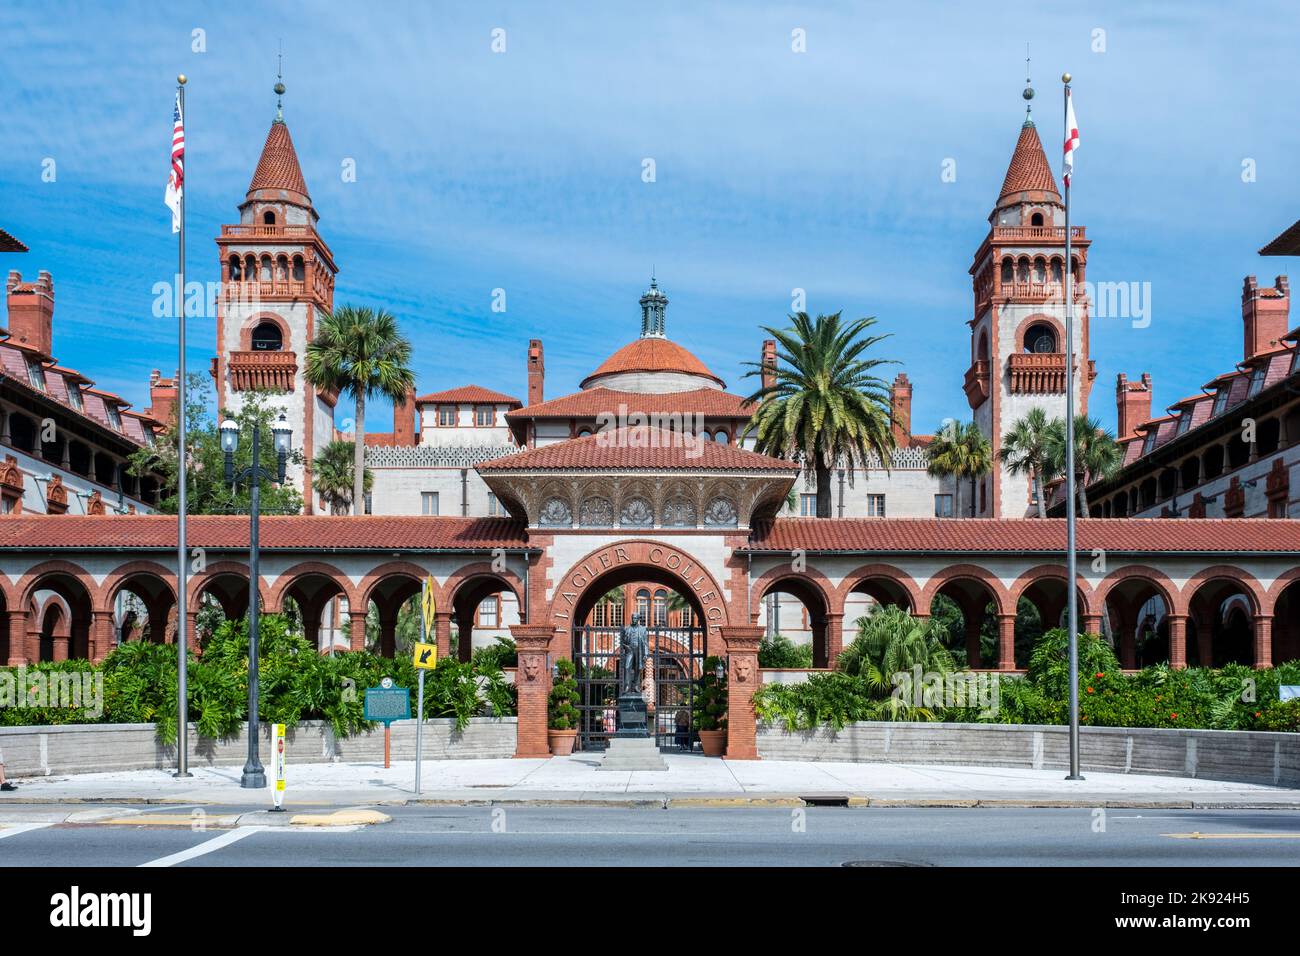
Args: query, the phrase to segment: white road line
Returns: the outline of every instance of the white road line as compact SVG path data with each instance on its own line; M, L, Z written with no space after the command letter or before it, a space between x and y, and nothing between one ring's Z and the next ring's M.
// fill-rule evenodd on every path
M249 826L230 830L188 849L141 864L140 867L168 867L215 851L252 835L270 828L259 826Z
M0 839L3 839L54 825L53 822L42 822L38 823L11 825L6 825L0 826Z

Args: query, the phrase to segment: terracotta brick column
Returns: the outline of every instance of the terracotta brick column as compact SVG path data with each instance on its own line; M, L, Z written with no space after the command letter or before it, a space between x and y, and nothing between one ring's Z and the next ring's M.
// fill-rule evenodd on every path
M1100 614L1086 614L1080 616L1080 624L1083 633L1088 634L1101 635L1102 629L1102 619Z
M826 628L828 656L827 667L835 667L837 659L843 649L843 613L828 613L826 617Z
M364 650L366 645L366 615L362 613L348 613L350 650ZM318 638L315 646L319 647Z
M1186 631L1187 615L1183 614L1167 614L1169 642L1169 664L1172 669L1185 669L1187 665L1186 658Z
M518 693L516 757L548 757L550 753L547 737L547 701L551 686L549 651L554 632L549 625L512 625L510 631L518 649L518 669L516 673L516 685Z
M8 651L6 664L11 667L22 665L27 662L25 647L26 625L26 614L20 611L11 611L4 615L4 625L6 629Z
M1273 658L1272 643L1272 615L1256 615L1254 619L1254 668L1259 669L1265 669L1271 667Z
M451 628L451 614L447 611L436 611L435 616L435 639L437 647L437 653L440 660L449 656L450 652Z
M92 612L88 636L88 656L92 662L100 662L115 647L113 619L112 611L106 610L97 610Z
M197 628L197 623L198 609L193 609L186 612L187 623L186 627L187 645L191 653L199 654L201 650Z
M724 640L729 661L728 686L728 736L725 757L729 759L759 759L756 744L756 720L752 698L759 685L758 650L764 628L756 626L722 626L720 630Z
M998 632L999 658L998 668L1003 671L1014 670L1016 666L1014 652L1016 614L999 614L997 618Z

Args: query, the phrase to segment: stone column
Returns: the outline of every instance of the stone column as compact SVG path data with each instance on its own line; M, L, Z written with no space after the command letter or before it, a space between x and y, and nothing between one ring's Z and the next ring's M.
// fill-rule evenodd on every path
M1102 632L1102 618L1100 614L1085 614L1080 616L1080 623L1083 633L1101 636Z
M52 657L54 661L66 661L69 656L69 648L71 636L71 621L61 621L59 629L52 635Z
M826 666L835 668L837 659L843 649L843 613L831 613L826 615L826 636L828 656Z
M551 687L549 652L554 632L549 625L513 625L510 630L518 651L518 669L516 675L516 687L518 692L516 757L550 757L547 735L548 698Z
M1260 614L1254 617L1254 669L1266 669L1272 666L1273 655L1272 646L1272 616Z
M1186 655L1186 632L1187 614L1168 614L1166 619L1168 623L1169 647L1169 664L1172 669L1183 669L1187 668Z
M756 743L756 720L752 698L759 685L758 650L764 629L756 626L722 626L720 630L724 640L729 660L728 685L728 736L725 758L735 760L748 760L759 759Z
M437 647L438 659L444 659L450 655L451 625L451 612L438 610L435 614L435 639Z
M25 653L26 663L33 664L40 662L40 630L39 621L33 617L28 623L28 627L25 636Z
M998 669L1004 671L1014 670L1016 666L1014 653L1016 614L1011 614L997 614L999 658Z
M187 623L186 627L187 645L191 653L199 654L201 649L197 629L197 623L198 609L192 609L187 611L186 615Z

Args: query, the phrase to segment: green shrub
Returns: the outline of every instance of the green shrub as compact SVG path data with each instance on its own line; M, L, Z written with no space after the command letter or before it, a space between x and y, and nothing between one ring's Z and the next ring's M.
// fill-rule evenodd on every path
M513 639L506 637L497 637L494 644L476 649L472 655L471 661L478 669L491 669L501 670L507 667L517 667L517 648Z
M577 729L579 716L579 694L574 676L575 670L573 662L564 657L556 662L557 675L548 698L548 726L550 730L564 731Z
M697 679L692 711L692 718L696 730L713 731L726 729L727 723L728 695L728 679L724 669L722 678L718 677L717 672L721 659L715 656L707 656L704 661L701 676Z
M813 649L811 644L798 644L781 634L774 634L761 638L758 655L758 663L761 668L796 669L806 669L813 667Z

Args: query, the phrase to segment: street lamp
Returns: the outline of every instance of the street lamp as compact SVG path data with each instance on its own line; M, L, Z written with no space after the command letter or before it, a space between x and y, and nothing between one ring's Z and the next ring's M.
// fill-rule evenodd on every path
M266 776L260 760L258 738L258 636L259 602L258 589L260 548L259 533L260 485L264 479L281 485L284 481L292 431L282 412L272 429L277 465L275 476L260 467L260 427L255 419L252 426L252 460L250 466L235 474L233 455L239 443L239 426L232 420L225 420L220 427L220 439L224 457L225 480L232 487L247 481L250 491L250 582L249 586L248 753L240 781L241 789L266 788Z

